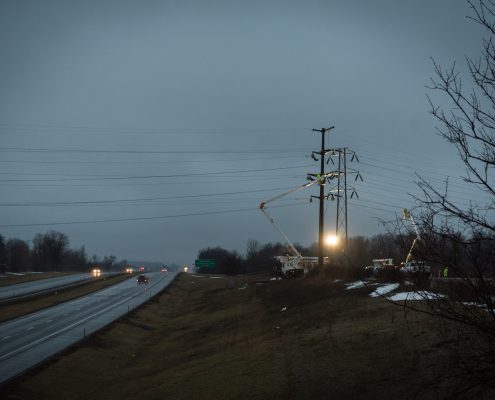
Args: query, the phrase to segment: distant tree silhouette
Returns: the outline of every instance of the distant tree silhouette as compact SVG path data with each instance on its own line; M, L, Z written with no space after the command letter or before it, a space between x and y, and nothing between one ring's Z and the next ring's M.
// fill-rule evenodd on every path
M103 268L104 269L108 271L112 270L115 265L117 257L112 255L110 256L104 256L103 261L102 259L101 265Z
M219 273L233 275L240 273L242 269L242 257L235 251L230 251L218 246L218 247L201 249L198 253L198 259L211 259L216 261L216 267L209 267L199 268L198 272L205 273Z
M68 248L69 242L68 238L63 232L51 231L44 234L38 233L33 240L33 256L35 269L43 271L52 270L58 271L64 254Z
M61 269L65 270L74 271L78 271L85 272L88 268L88 261L84 245L79 250L75 250L69 249L65 251L62 258Z
M22 272L31 270L31 252L28 243L20 239L13 238L8 240L6 244L7 256L7 270L10 272Z
M7 265L7 248L6 243L4 238L1 234L0 237L0 272L5 272Z

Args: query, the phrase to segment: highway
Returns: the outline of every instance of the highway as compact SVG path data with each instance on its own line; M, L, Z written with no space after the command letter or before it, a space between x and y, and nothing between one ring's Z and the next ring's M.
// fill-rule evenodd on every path
M149 284L137 284L135 277L103 290L5 323L0 325L0 383L4 382L39 364L43 361L110 323L148 300L168 285L178 273L174 272L151 272L146 274L149 278Z
M0 301L28 295L49 290L87 280L91 279L92 275L89 273L83 273L43 279L17 284L0 287Z

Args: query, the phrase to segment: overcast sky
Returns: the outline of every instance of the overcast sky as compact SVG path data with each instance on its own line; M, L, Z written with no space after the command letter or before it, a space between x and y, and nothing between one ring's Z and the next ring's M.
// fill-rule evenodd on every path
M416 172L439 186L450 175L452 195L464 205L477 196L458 179L464 171L453 149L435 134L436 123L428 111L426 86L434 73L430 57L448 67L455 60L464 72L464 58L480 55L482 29L465 17L470 13L465 0L395 0L259 1L1 0L0 11L0 235L31 240L36 233L56 229L68 234L72 248L85 245L89 255L115 255L120 258L192 264L199 249L215 245L244 252L248 238L271 243L283 240L258 209L259 202L304 183L307 172L317 172L320 166L309 158L312 150L319 150L320 136L310 129L336 126L327 137L328 147L347 147L358 154L360 162L348 164L363 176L363 182L351 182L360 196L349 201L349 234L370 236L384 230L379 219L390 220L405 207L414 206L410 194L419 193L414 184ZM318 202L309 203L309 196L318 194L316 186L273 203L287 207L270 209L276 220L292 241L307 245L318 240ZM325 219L327 231L335 231L335 202L328 202Z

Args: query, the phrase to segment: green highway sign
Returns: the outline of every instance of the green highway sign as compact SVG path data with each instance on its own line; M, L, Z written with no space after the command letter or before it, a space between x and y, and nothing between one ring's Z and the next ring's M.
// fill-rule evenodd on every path
M196 260L195 261L195 266L198 267L216 267L216 260L214 259L198 259Z

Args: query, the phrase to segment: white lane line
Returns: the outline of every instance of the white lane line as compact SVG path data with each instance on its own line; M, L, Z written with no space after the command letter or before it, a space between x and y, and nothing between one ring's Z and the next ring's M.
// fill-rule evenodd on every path
M46 321L46 323L50 323L53 322L53 319L50 319Z
M30 331L30 330L34 329L34 326L31 326L27 328L26 331Z
M11 336L6 336L1 339L0 340L1 341L11 338Z

